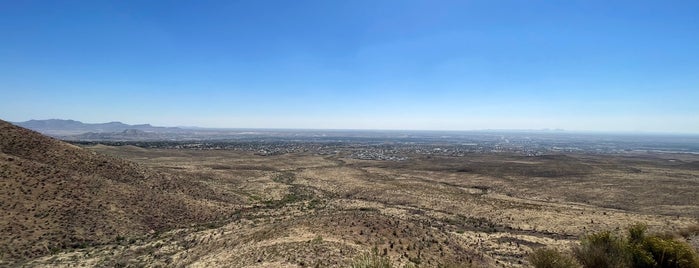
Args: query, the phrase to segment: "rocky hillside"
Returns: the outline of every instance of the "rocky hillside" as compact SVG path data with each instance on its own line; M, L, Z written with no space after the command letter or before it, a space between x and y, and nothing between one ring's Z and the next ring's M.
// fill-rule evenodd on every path
M0 264L9 264L66 249L100 244L193 224L205 224L216 220L229 208L222 202L208 202L216 196L210 189L196 182L175 176L161 174L127 161L95 153L11 124L0 119L0 207L3 212L0 218Z

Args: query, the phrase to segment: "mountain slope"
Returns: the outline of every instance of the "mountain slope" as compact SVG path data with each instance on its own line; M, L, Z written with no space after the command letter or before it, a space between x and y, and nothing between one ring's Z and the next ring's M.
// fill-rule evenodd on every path
M0 217L0 263L10 263L47 254L62 249L102 243L195 223L204 223L215 220L226 208L216 202L206 202L216 196L211 190L196 182L173 176L169 176L152 171L127 161L94 153L0 120L0 207L4 213Z

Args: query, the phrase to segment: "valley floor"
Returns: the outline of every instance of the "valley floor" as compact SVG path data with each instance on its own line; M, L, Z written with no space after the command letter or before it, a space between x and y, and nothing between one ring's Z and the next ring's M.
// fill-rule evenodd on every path
M593 231L622 229L636 222L646 222L653 232L673 232L696 223L699 216L699 169L679 164L699 161L699 156L685 155L563 155L528 157L503 154L475 154L462 157L434 157L414 156L398 162L351 159L340 152L333 155L319 155L299 153L265 156L234 150L145 149L131 146L114 147L98 145L86 147L93 151L127 159L162 172L195 180L210 188L214 193L202 202L206 205L231 208L221 220L138 237L122 237L112 243L64 251L27 262L27 266L104 266L133 265L155 267L189 266L196 267L348 267L358 255L375 249L379 255L386 255L398 267L408 264L417 264L421 267L455 264L491 267L521 267L527 264L525 258L532 249L544 246L567 248L581 235Z

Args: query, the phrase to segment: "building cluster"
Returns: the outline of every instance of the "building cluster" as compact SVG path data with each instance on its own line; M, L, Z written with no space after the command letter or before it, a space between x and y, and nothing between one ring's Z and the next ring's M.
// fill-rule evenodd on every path
M688 151L690 147L674 143L650 143L644 140L601 140L596 136L579 136L543 135L536 136L518 135L508 136L484 135L476 137L443 137L411 138L388 137L314 138L293 137L235 139L225 140L161 141L71 141L80 144L132 145L147 148L158 148L204 150L234 150L251 152L263 156L269 156L296 153L310 153L320 155L333 155L362 160L403 161L416 157L428 156L441 157L466 157L470 154L489 153L503 153L534 157L549 154L572 153L617 154L658 151Z

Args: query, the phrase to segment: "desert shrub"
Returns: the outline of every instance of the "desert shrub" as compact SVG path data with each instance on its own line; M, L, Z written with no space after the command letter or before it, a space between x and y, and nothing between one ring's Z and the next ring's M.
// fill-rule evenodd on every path
M437 265L437 268L469 268L474 267L472 264L468 263L451 262L447 262L447 263ZM416 265L410 264L411 266L406 265L404 268L417 267Z
M573 253L575 257L584 267L605 268L630 267L631 261L631 256L628 249L626 240L622 237L616 235L609 231L602 231L602 232L590 234L583 237L579 246L573 247Z
M629 229L628 249L632 257L633 267L638 267L642 268L647 267L684 267L699 268L699 258L693 248L688 244L682 241L677 240L673 237L668 235L656 235L646 236L647 227L643 224L634 224Z
M633 225L631 225L628 229L628 235L629 243L638 243L642 242L645 238L646 237L647 225L642 223L637 223Z
M388 258L384 256L380 256L376 247L371 252L367 252L362 254L355 258L354 262L352 263L351 268L392 268L393 266L391 262Z
M561 252L555 249L547 248L539 248L533 252L528 256L528 260L533 267L538 268L566 268L581 267L572 257Z
M646 238L646 234L647 226L644 224L638 223L633 225L628 228L628 242L627 249L629 253L632 267L645 268L649 268L656 267L657 264L651 253L647 251L643 245L643 243Z
M642 244L630 244L628 248L629 253L631 257L630 262L630 267L643 268L650 268L657 267L657 264L652 254L645 250Z
M695 236L699 235L699 224L695 224L693 225L692 225L679 231L679 233L682 237L687 238L688 238L691 236Z
M439 264L435 267L438 268L468 268L475 267L469 263L456 263L448 262L444 264ZM422 267L417 264L410 262L407 263L400 267L403 268L417 268Z
M634 224L628 228L627 237L616 235L608 231L603 231L582 237L580 246L573 247L573 253L576 259L585 267L623 267L646 268L699 268L699 257L695 251L688 243L679 240L669 235L646 235L647 226L643 224ZM534 266L538 267L555 267L553 266Z
M319 235L317 236L311 240L311 243L314 244L319 244L323 242L323 240L322 236Z
M699 258L693 248L685 242L677 240L671 237L651 236L644 239L642 246L653 258L657 267L699 268Z

